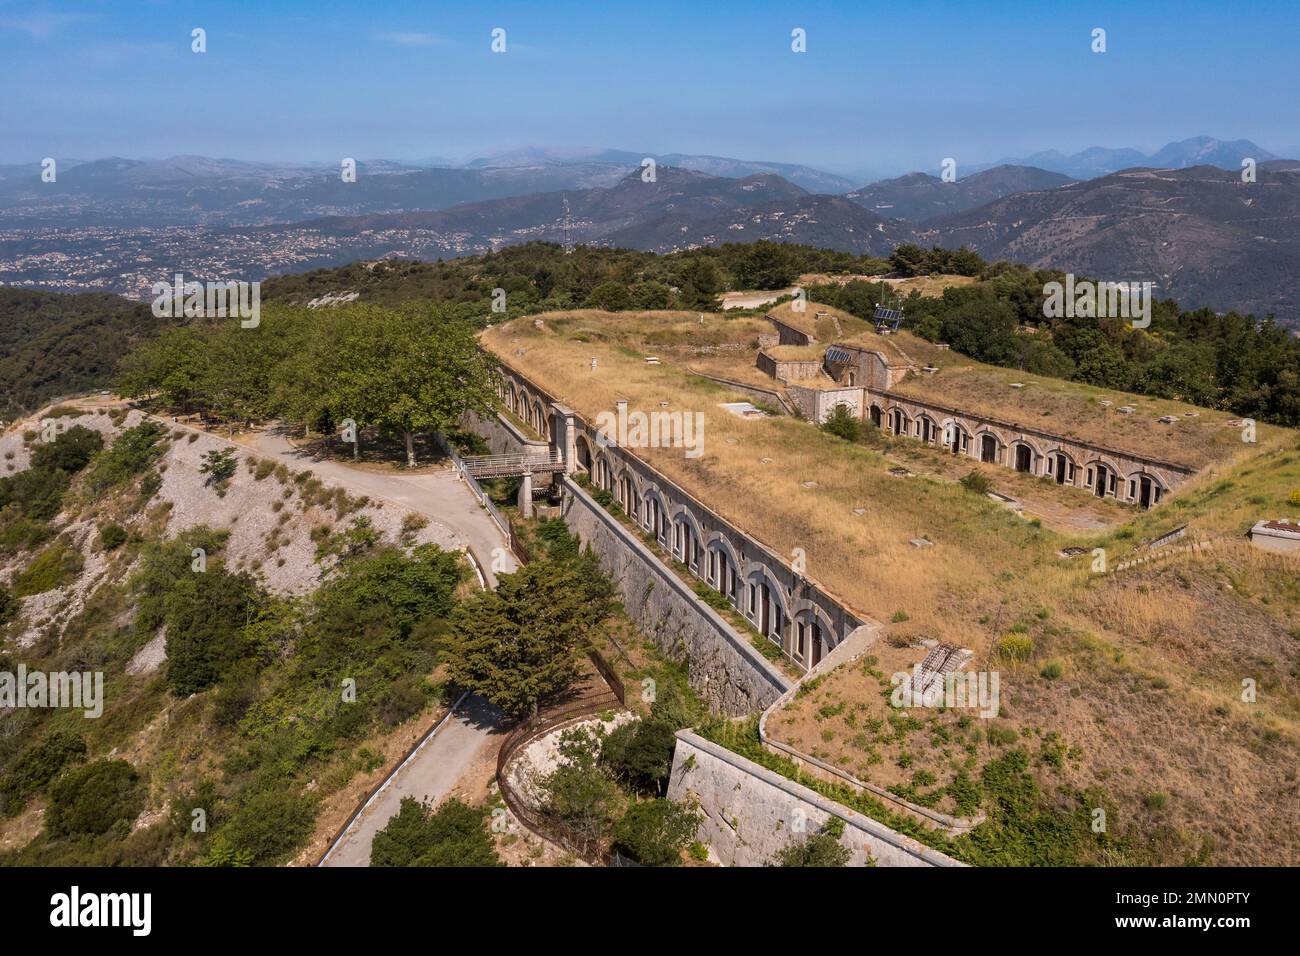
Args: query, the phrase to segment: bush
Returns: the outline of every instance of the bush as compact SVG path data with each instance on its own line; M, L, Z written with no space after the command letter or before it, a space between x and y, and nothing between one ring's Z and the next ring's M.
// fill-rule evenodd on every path
M484 867L501 865L496 853L493 841L485 826L483 813L453 798L444 803L435 812L428 806L408 796L401 800L399 811L373 839L370 865L396 867Z
M7 816L20 811L29 796L45 787L67 765L84 759L87 750L84 740L78 735L69 731L55 730L23 751L14 762L9 772L0 778L0 813Z
M3 583L0 583L0 628L18 615L20 603Z
M148 469L163 452L158 443L167 436L167 430L155 422L146 422L140 425L122 432L109 450L100 455L89 475L88 483L92 491L101 492L111 487L125 483Z
M120 759L95 761L71 771L57 782L50 791L51 802L45 817L46 826L51 835L102 834L117 825L128 826L137 818L145 804L145 792L139 775L129 762Z
M865 432L865 427L861 419L856 418L845 404L837 404L831 414L821 426L822 431L851 442L861 441Z
M1300 507L1300 488L1299 488L1292 491L1289 496L1288 499L1289 504L1296 507Z
M61 508L63 495L69 484L68 473L55 469L34 467L0 479L0 510L12 504L22 516L33 521L44 522L56 516Z
M245 797L213 838L221 837L216 849L219 856L225 847L231 859L224 863L237 862L252 865L274 865L282 862L311 836L317 808L311 799L285 789L257 791Z
M992 482L985 474L977 469L973 469L958 481L966 490L978 495L986 495L992 490Z
M608 735L601 748L601 760L617 777L639 790L662 793L670 771L675 744L675 728L660 719L648 718L623 724Z
M802 840L793 841L775 855L771 865L782 867L846 867L850 858L850 851L839 842L844 830L844 822L838 818L832 818L820 831Z
M1000 656L1009 661L1020 663L1027 661L1033 652L1033 639L1025 634L1011 632L1004 635L997 643L997 649Z
M613 848L648 866L670 866L679 864L682 853L695 839L701 818L697 810L662 798L632 805L615 826L613 832Z
M13 593L20 598L49 591L67 585L77 578L83 567L84 561L80 552L75 549L55 544L45 549L13 580Z
M164 619L166 624L167 682L176 696L182 697L205 690L227 677L239 663L247 658L253 649L242 628L253 621L261 604L261 594L255 582L246 574L231 575L218 567L202 573L186 573L174 581L164 600Z
M1059 662L1051 661L1044 665L1040 672L1040 676L1048 680L1054 680L1059 678L1063 672L1063 667Z
M203 455L200 472L208 475L208 484L218 484L229 479L234 475L237 468L237 460L233 449L224 448L211 450Z
M103 447L103 439L100 433L83 426L77 425L59 434L53 442L39 444L32 452L31 461L32 467L56 470L71 474L81 471Z
M100 529L100 544L102 549L106 551L112 551L126 542L128 538L128 533L123 527L115 523L109 523Z

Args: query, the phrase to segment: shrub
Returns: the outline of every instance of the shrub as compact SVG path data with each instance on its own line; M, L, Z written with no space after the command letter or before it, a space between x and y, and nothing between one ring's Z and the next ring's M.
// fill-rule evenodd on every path
M126 482L147 470L164 451L158 444L167 436L167 430L155 422L145 422L120 434L110 449L98 457L88 479L88 483L92 491L101 492L109 488Z
M1054 661L1050 661L1044 665L1040 672L1040 676L1048 680L1053 680L1057 679L1062 675L1063 671L1061 663Z
M20 603L3 583L0 583L0 628L16 617L20 607Z
M820 831L802 840L793 841L775 855L771 865L783 867L847 867L851 852L839 842L844 830L844 822L838 818L831 818Z
M70 771L55 784L50 792L51 801L44 820L48 831L55 836L82 834L103 834L118 824L131 825L144 807L145 795L140 776L129 762L120 759L96 761Z
M997 641L997 650L1000 656L1009 661L1020 663L1028 660L1033 650L1033 639L1026 634L1009 632Z
M123 527L115 523L109 523L100 529L100 545L103 550L110 551L119 547L127 541L128 533Z
M408 796L401 800L399 811L373 839L370 865L397 867L484 867L501 865L495 851L493 841L484 824L483 813L454 798L445 802L435 812L428 806Z
M67 765L84 759L87 749L84 740L78 735L69 731L55 730L26 748L14 762L9 772L0 778L0 813L7 816L19 812L29 796L45 787Z
M13 504L21 515L30 520L44 522L58 514L69 480L67 473L56 469L34 467L0 479L0 510Z
M214 836L215 850L224 865L243 863L247 865L274 865L282 862L311 835L317 809L311 799L286 789L275 789L255 792L245 797L226 822Z
M675 728L663 720L648 718L623 724L608 735L601 748L601 760L618 778L627 782L639 790L652 790L661 794L669 776L675 744Z
M103 439L100 433L83 426L77 425L59 434L53 442L39 444L32 452L31 467L54 469L70 474L80 472L103 447Z
M1296 507L1300 507L1300 488L1299 488L1292 491L1289 496L1288 499L1289 504Z
M65 586L75 580L82 570L84 563L81 553L75 549L56 544L40 552L27 568L13 580L13 593L20 598L48 591Z
M700 814L693 808L661 798L632 805L613 828L613 847L647 866L672 866L680 862L681 854L695 839L701 819Z
M208 484L216 485L228 480L234 475L237 468L237 460L233 449L223 448L211 450L204 454L199 471L208 475Z
M825 432L850 442L860 442L864 436L864 426L862 420L855 417L845 404L837 404L828 418L824 421L820 427Z
M977 469L973 469L958 481L966 490L978 495L986 495L992 490L992 482L985 474Z

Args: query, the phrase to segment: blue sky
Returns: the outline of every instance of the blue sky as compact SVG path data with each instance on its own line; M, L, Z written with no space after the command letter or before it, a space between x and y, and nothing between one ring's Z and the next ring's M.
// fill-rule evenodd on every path
M971 164L1051 148L1070 151L1094 145L1152 148L1195 134L1251 139L1275 153L1300 154L1300 12L1295 5L1236 3L877 2L803 3L736 2L500 3L265 0L261 2L56 2L0 0L0 56L5 78L0 100L0 163L59 157L203 155L268 160L464 157L529 145L694 152L803 163L839 171L936 166L943 156ZM190 30L207 30L208 53L190 53ZM1107 29L1107 53L1090 52L1092 28ZM790 31L806 29L808 53L791 53ZM507 53L492 54L490 32L505 28Z

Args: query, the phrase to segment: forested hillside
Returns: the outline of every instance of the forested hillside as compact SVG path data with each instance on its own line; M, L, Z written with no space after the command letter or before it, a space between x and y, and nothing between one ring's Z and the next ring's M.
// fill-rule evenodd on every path
M0 419L8 419L21 412L32 411L50 399L108 385L116 363L132 345L171 321L155 319L148 306L108 293L62 294L0 287Z

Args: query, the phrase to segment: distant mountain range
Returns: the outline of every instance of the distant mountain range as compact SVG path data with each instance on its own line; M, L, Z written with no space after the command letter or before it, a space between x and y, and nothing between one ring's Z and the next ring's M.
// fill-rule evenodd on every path
M1089 179L1134 167L1178 169L1201 165L1210 165L1231 170L1240 170L1242 159L1253 158L1257 163L1279 158L1248 140L1223 141L1207 136L1199 136L1169 144L1149 156L1131 148L1115 149L1092 147L1070 155L1054 150L1039 152L1026 157L1003 159L995 163L970 167L973 173L999 165L1030 166L1062 174L1077 179Z
M928 222L919 232L920 242L953 247L965 245L989 259L1003 258L1032 266L1055 268L1108 280L1151 280L1159 296L1173 296L1185 304L1275 314L1294 323L1300 316L1300 165L1292 161L1266 161L1259 165L1257 183L1243 184L1240 174L1208 165L1174 170L1133 169L1048 190L1010 195L966 212Z
M988 259L1000 258L1112 280L1148 280L1185 304L1268 312L1300 325L1300 161L1274 159L1253 144L1197 137L1145 156L1132 150L1087 150L1069 157L1049 153L1025 158L1063 168L1008 163L969 172L954 182L916 172L849 190L845 181L811 168L698 155L659 155L653 182L644 181L640 153L609 150L524 150L473 159L454 167L377 160L359 164L357 183L343 183L334 168L178 157L167 160L104 160L62 163L57 184L42 185L31 167L0 167L0 283L69 290L100 289L136 295L180 266L209 278L265 276L393 255L430 260L478 253L532 240L626 247L659 252L762 239L800 243L885 257L901 242L972 248ZM1258 160L1258 182L1241 182L1240 157ZM1093 175L1120 161L1139 165Z
M1075 181L1068 176L1028 166L1002 165L969 175L954 182L945 182L939 177L917 172L872 184L847 194L847 198L881 216L912 221L920 221L964 211L1010 194L1052 188Z

